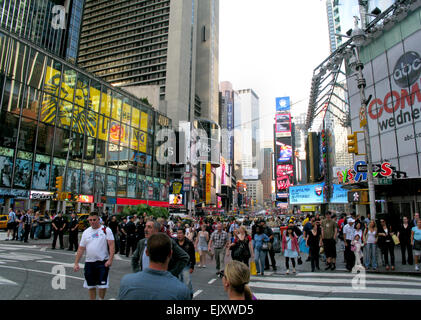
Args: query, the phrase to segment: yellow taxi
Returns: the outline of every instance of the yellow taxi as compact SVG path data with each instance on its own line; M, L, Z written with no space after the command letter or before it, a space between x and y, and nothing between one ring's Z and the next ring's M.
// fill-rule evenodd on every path
M78 222L78 229L79 231L83 231L89 227L89 223L88 223L87 219L89 215L90 214L77 214Z
M7 229L7 227L8 215L0 215L0 229Z

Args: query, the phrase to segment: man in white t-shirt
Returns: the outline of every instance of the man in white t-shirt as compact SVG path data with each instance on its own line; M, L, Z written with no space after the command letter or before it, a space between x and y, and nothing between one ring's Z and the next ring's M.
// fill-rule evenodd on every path
M98 287L98 294L101 301L105 298L106 290L109 286L108 276L109 268L111 267L115 251L115 246L114 237L111 229L100 224L100 219L97 213L93 212L87 217L90 224L90 228L86 229L83 233L76 256L74 267L74 272L80 271L79 263L80 259L86 250L85 269L84 267L85 280L84 287L89 289L90 300L96 300L96 290Z

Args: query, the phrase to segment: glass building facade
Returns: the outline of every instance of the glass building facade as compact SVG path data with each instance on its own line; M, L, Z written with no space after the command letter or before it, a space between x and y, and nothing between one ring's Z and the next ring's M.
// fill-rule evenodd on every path
M14 33L20 37L26 39L39 46L73 63L76 62L78 52L80 31L84 4L84 0L16 0L4 0L0 2L0 26ZM53 23L61 22L59 18L60 14L59 9L65 9L67 18L63 27L54 27Z
M47 194L56 192L55 185L56 177L64 175L63 191L70 192L75 203L83 196L87 196L88 202L115 205L145 203L152 200L154 205L163 205L168 202L168 169L166 165L159 165L153 156L156 149L155 133L163 127L171 126L170 120L142 103L132 95L112 86L56 56L0 28L0 206L8 207L19 198L23 201L29 200L31 192L46 194L54 210L54 197Z

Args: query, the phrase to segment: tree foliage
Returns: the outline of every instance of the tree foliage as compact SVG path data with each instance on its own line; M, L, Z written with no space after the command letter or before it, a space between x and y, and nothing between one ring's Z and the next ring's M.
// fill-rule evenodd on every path
M152 216L156 218L160 218L161 217L167 219L168 219L169 215L169 211L165 208L159 207L152 207L148 205L144 204L140 204L142 205L134 206L126 206L123 210L119 215L119 218L122 219L128 216L131 216L136 215L139 217L144 215L145 212L147 216Z

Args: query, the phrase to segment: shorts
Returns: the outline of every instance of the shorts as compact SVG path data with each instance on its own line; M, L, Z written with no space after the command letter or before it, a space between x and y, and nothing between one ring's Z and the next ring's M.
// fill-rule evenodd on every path
M209 251L208 250L208 246L198 246L198 251L205 252Z
M109 278L108 280L109 267L105 267L106 260L102 261L90 262L85 262L84 273L85 277L85 281L83 286L84 288L93 289L91 288L105 289L109 287Z
M336 243L334 239L323 239L324 253L327 259L328 258L336 258Z
M421 256L421 250L413 250L413 255L416 256Z
M16 225L16 223L14 222L9 222L11 223L7 223L7 230L14 230L14 229Z

